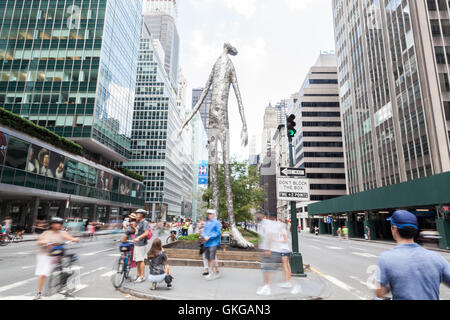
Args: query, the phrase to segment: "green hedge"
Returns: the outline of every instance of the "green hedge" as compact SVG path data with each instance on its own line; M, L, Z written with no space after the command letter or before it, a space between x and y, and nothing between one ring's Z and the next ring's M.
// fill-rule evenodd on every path
M128 169L124 168L120 168L120 171L125 175L129 177L142 182L144 181L144 177L137 173Z
M83 155L83 148L79 145L70 140L60 136L49 130L41 126L37 125L32 122L2 108L0 108L0 124L4 125L29 135L35 137L56 147L77 155Z
M194 241L199 240L199 234L191 234L187 236L182 236L178 238L178 240L183 241Z

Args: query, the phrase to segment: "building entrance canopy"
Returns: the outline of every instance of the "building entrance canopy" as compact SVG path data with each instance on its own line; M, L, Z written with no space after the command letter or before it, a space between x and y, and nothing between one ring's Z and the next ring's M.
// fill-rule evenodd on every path
M385 210L403 208L414 208L450 204L450 172L445 173L390 186L346 196L341 197L309 205L308 210L310 216L321 215L342 214L346 213L359 212L378 210Z

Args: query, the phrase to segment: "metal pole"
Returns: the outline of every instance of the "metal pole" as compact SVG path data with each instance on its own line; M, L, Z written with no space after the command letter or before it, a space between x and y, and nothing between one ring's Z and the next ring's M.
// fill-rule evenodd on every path
M296 206L296 202L290 202L291 208L291 226L292 242L292 246L293 252L290 260L291 266L292 276L297 277L306 277L306 274L304 272L302 255L299 251L298 238L298 222ZM293 148L292 137L289 137L289 146L290 166L293 168L295 165L294 161Z

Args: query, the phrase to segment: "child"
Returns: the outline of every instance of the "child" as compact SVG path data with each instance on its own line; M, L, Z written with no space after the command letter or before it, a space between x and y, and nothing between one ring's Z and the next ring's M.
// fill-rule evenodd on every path
M151 290L156 290L157 283L166 282L168 288L172 287L171 283L173 278L170 274L170 268L169 270L168 260L167 256L162 248L162 244L160 239L156 238L153 242L151 248L147 254L150 267L150 274L148 278L152 285Z

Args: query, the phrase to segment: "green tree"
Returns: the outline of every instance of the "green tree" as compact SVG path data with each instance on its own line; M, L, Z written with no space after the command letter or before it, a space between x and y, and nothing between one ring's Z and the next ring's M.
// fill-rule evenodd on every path
M265 198L264 190L260 186L260 174L258 171L256 166L251 166L246 162L239 162L235 160L230 163L234 210L236 222L243 222L252 220L251 209L260 207L261 202L263 202ZM219 178L220 200L219 219L228 220L228 215L226 206L226 202L224 182L224 166L219 164ZM203 201L209 203L210 209L212 206L212 186L211 182L208 188L203 195Z

